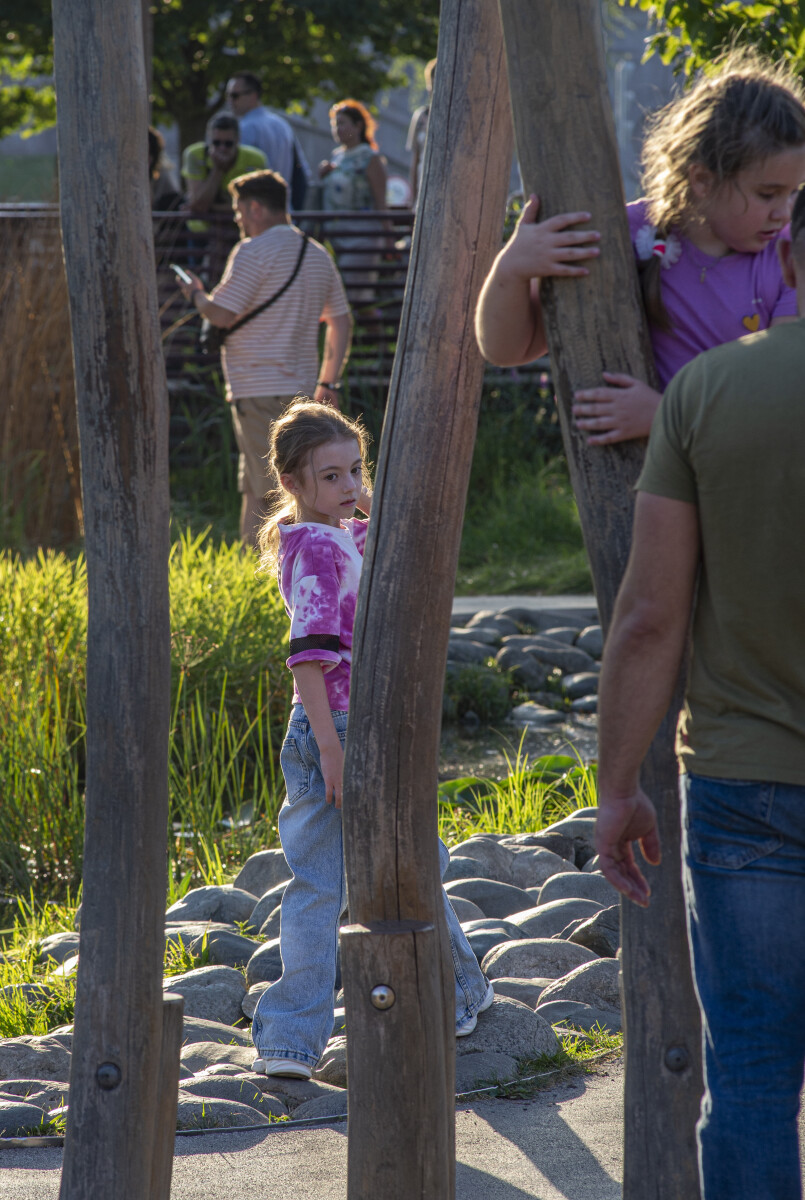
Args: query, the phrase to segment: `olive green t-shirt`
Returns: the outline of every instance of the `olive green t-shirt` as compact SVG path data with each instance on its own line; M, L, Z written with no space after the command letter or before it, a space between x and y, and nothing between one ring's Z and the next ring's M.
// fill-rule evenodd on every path
M698 507L702 542L702 568L694 615L692 655L685 702L678 729L677 750L683 768L705 776L805 784L805 320L800 319L710 350L689 363L671 380L653 423L645 464L637 484L638 490L694 504Z

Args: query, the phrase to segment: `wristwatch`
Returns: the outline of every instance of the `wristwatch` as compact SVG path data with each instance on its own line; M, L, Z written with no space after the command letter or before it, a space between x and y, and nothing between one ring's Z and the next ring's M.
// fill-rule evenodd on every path
M340 391L343 385L339 382L329 382L318 380L316 386L335 391Z

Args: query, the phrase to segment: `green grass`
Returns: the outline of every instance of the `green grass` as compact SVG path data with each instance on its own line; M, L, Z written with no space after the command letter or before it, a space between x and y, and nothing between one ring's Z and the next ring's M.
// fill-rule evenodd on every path
M572 1076L588 1072L595 1062L618 1054L623 1048L623 1035L610 1033L601 1029L599 1024L592 1029L577 1037L565 1035L560 1038L561 1048L555 1055L544 1055L534 1059L523 1059L518 1062L518 1078L499 1087L498 1094L501 1098L526 1099Z
M163 971L164 976L173 976L183 974L188 971L209 965L210 959L207 942L208 936L206 932L202 935L201 945L198 954L193 951L181 941L166 943Z
M541 592L552 594L590 591L591 577L575 502L569 482L555 406L547 383L485 383L470 479L456 585L456 594L491 593L499 594ZM349 395L351 411L362 415L376 443L380 436L383 410L373 395Z
M439 787L439 835L450 846L479 834L514 834L539 831L573 812L596 804L596 764L586 765L570 755L547 755L532 761L522 752L522 739L513 761L505 754L509 771L502 781L470 777L444 782Z
M176 889L208 876L217 860L223 869L236 869L250 852L277 842L276 816L283 790L276 759L289 704L289 676L285 664L288 623L274 582L255 575L253 557L243 555L238 546L187 533L174 545L170 563L172 642L172 721L169 764L171 827L169 845L171 884ZM61 898L80 884L83 841L85 758L85 662L87 627L87 587L83 557L41 551L31 558L0 551L0 796L0 915L3 895L27 895L32 888L39 897Z
M0 1037L15 1037L25 1035L42 1036L61 1025L72 1022L75 1002L75 976L62 977L54 973L57 967L55 962L40 964L37 959L42 941L51 934L73 930L76 902L69 897L64 904L51 903L40 904L31 895L19 897L16 902L13 925L0 933L2 956L0 963ZM19 993L4 994L5 987L22 984L39 984L43 990L40 996L25 996Z
M601 1029L599 1024L577 1036L564 1034L560 1038L560 1049L552 1055L542 1055L535 1058L525 1058L518 1060L518 1076L509 1082L481 1084L465 1093L470 1098L474 1092L484 1093L484 1098L515 1099L528 1099L568 1079L591 1070L597 1061L607 1060L619 1054L623 1047L623 1035L610 1033Z
M57 197L58 188L56 155L52 154L24 155L0 155L0 202L53 202Z
M536 592L556 593L588 591L592 584L574 496L569 483L552 398L544 391L512 385L485 390L470 480L456 585L458 594Z

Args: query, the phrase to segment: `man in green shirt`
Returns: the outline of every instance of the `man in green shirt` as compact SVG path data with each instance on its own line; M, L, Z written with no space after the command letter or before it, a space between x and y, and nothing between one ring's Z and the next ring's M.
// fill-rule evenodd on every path
M647 905L650 889L634 857L634 840L652 865L661 860L655 810L639 783L640 764L671 700L693 613L691 661L677 741L684 806L684 875L689 939L704 1032L706 1088L697 1130L704 1200L800 1200L797 1115L805 1065L805 771L805 568L803 564L803 516L805 512L805 320L801 318L709 351L684 367L670 383L654 421L636 503L632 550L609 632L600 685L599 811L596 838L603 874L637 904ZM796 289L800 314L805 313L805 192L799 192L791 218L791 240L779 242L785 282Z
M255 170L264 169L267 165L265 154L259 148L240 144L238 119L229 113L220 113L212 117L207 128L206 141L187 146L182 157L182 172L190 208L197 213L220 211L231 217L231 200L227 188L233 179ZM190 232L205 232L209 226L204 221L192 219L187 222Z

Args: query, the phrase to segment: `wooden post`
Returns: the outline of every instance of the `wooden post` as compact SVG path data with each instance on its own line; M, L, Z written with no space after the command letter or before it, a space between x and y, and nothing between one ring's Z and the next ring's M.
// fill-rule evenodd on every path
M608 626L630 545L634 484L642 464L645 445L635 441L604 448L589 447L570 421L570 406L574 390L599 384L603 370L622 371L651 382L656 378L625 215L615 133L607 91L599 0L500 0L518 154L526 192L541 196L541 218L568 211L590 211L601 234L602 255L585 278L546 280L541 289L564 442L604 628ZM647 911L622 902L622 970L626 1020L624 1199L691 1200L699 1194L694 1131L702 1088L699 1015L691 980L680 870L680 823L673 735L681 694L680 688L644 765L643 784L657 806L663 849L662 869L645 869L654 895Z
M154 1111L152 1168L150 1196L156 1200L169 1200L177 1117L180 1068L180 1057L183 1033L184 998L179 994L165 993L163 1001L163 1016L157 1105Z
M511 124L497 11L484 0L443 0L436 81L425 155L424 189L415 226L398 345L379 455L374 505L358 604L345 771L344 825L351 925L341 935L348 1020L349 1128L348 1194L351 1200L449 1199L455 1191L454 1110L454 979L448 953L437 856L437 777L442 694L454 583L483 373L472 325L476 300L500 238L512 156Z
M169 527L166 382L159 335L147 165L146 110L141 7L137 0L55 0L53 7L62 229L70 305L82 467L88 589L86 821L81 936L66 1145L60 1195L62 1199L167 1200L167 1191L152 1192L154 1117L158 1102L162 1026L170 685L168 577Z

